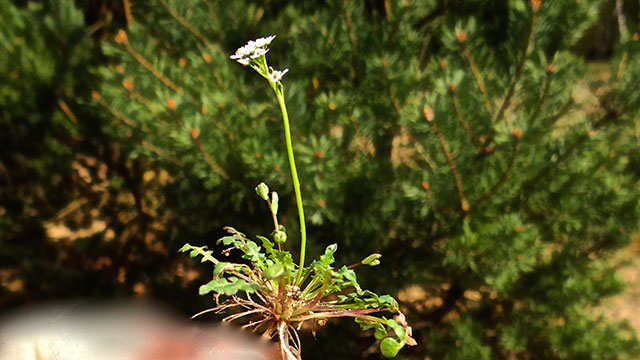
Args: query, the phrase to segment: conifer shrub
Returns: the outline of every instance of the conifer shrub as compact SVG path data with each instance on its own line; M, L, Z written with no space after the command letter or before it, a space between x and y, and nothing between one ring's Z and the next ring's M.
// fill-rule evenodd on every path
M298 141L296 147L309 222L310 254L321 254L324 246L338 242L343 263L359 262L363 251L381 253L386 261L379 268L361 273L365 287L397 294L420 345L399 356L452 359L485 358L635 358L640 350L635 334L625 325L609 323L591 310L604 298L621 290L610 255L625 245L638 226L638 148L635 131L638 115L638 34L622 34L614 56L599 81L591 81L595 68L570 51L597 17L597 1L517 1L500 3L505 18L499 27L480 13L451 13L435 2L395 1L255 4L248 1L191 3L162 0L160 5L133 7L135 22L104 43L103 51L115 61L101 72L105 85L93 92L93 103L114 117L112 130L132 157L150 158L176 176L177 206L203 234L229 223L257 235L261 208L255 207L250 189L262 180L281 190L280 199L294 199L287 178L288 161L281 151L280 114L259 81L228 59L245 40L277 32L279 39L269 53L270 61L288 67L286 101ZM335 358L359 358L365 351L357 342L339 338L340 352L334 349ZM295 208L283 206L278 213L291 234L299 233ZM302 352L304 358L327 358L319 342ZM192 192L193 183L204 184L205 192Z

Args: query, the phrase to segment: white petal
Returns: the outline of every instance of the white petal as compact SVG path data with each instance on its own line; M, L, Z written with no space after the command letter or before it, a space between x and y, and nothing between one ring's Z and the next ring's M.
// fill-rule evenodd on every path
M274 35L272 35L267 37L256 39L255 42L255 46L258 47L263 47L269 45L273 40L276 36Z
M274 70L272 70L269 74L269 78L271 81L272 82L276 83L280 81L284 75L288 72L288 69L286 69L282 71Z

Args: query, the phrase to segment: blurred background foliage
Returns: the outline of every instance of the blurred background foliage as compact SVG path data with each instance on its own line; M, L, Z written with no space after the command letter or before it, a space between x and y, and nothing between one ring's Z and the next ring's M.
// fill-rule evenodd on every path
M26 1L0 0L0 41L5 55L0 58L0 309L51 298L148 296L162 300L187 313L197 312L214 301L197 295L197 288L211 271L176 253L184 242L211 245L226 224L252 235L266 235L270 218L252 189L262 180L281 194L281 220L289 230L289 248L297 251L296 217L277 108L262 80L227 57L248 40L276 33L268 58L273 67L290 69L284 81L309 223L310 257L330 243L339 243L338 261L350 265L373 251L383 254L381 267L359 271L365 287L400 298L420 345L399 355L414 359L564 359L637 358L640 346L630 326L611 322L592 311L603 299L621 291L614 253L629 244L637 229L640 157L637 128L640 74L638 30L639 1L542 1L492 1L476 0L390 1L386 0L305 2L283 1ZM368 338L361 341L355 323L331 321L316 339L305 335L304 358L379 358Z

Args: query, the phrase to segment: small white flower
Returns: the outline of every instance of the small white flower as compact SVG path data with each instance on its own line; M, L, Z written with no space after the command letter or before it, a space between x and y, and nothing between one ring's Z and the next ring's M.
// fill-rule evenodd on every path
M241 64L245 66L249 64L253 60L265 55L269 50L267 47L273 40L276 36L274 35L263 38L260 38L256 40L251 40L245 45L236 50L235 54L231 55L230 58L237 61Z
M272 69L270 69L269 78L271 82L275 83L279 82L282 78L289 70L287 69L280 71Z
M276 36L277 35L273 35L263 38L256 39L255 42L254 41L256 47L264 47L269 45L273 40Z
M250 55L248 56L252 59L255 59L265 55L269 50L270 49L258 48Z
M237 61L244 66L245 66L249 65L250 59L246 58L241 58L236 60Z

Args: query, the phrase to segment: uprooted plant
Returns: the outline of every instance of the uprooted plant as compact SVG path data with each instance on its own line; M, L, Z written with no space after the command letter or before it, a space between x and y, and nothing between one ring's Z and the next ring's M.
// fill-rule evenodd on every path
M338 244L329 245L321 257L305 267L306 231L300 185L295 164L282 78L289 70L277 71L267 65L266 55L275 35L251 41L230 57L243 65L251 67L268 81L275 94L282 113L287 152L294 188L299 218L301 246L299 264L294 263L291 253L282 249L287 237L285 227L278 222L279 195L262 183L255 188L256 192L267 204L273 220L274 230L269 237L257 236L262 246L251 240L242 233L230 227L225 228L229 234L217 241L228 247L222 253L227 256L232 250L239 250L248 263L234 263L221 261L212 255L212 250L186 244L179 251L190 252L191 257L202 256L202 262L209 261L214 264L213 279L199 288L200 295L214 293L217 306L198 313L193 317L210 312L222 312L231 308L237 311L225 317L225 322L243 318L246 322L243 327L258 331L269 337L278 337L283 359L293 360L301 359L301 343L297 332L305 321L312 321L314 335L317 324L321 326L330 318L353 317L363 330L373 329L375 337L379 340L382 354L387 357L394 357L403 346L416 344L409 327L395 299L388 295L381 296L360 287L353 268L359 265L377 266L380 262L380 254L371 254L357 264L350 266L334 267L334 255ZM396 314L391 318L373 315L381 312Z

